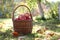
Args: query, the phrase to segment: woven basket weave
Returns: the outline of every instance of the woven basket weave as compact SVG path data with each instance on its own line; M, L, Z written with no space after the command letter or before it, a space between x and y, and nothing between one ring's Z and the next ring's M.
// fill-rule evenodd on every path
M20 5L18 6L14 9L12 17L14 29L14 31L19 33L20 34L25 34L23 35L28 34L30 34L32 31L32 16L29 8L25 5ZM14 19L14 14L17 8L21 7L22 6L23 6L27 8L30 14L31 18L31 20L17 20L19 21L15 20Z

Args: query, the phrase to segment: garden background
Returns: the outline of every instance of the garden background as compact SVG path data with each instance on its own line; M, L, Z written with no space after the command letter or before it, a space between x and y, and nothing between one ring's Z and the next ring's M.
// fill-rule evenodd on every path
M26 36L28 37L23 40L39 40L37 39L42 40L58 40L60 37L60 14L59 7L60 9L60 4L59 0L57 1L55 1L55 0L51 2L48 0L0 0L0 40L17 40L18 38L17 37L13 37L12 32L14 31L13 28L12 17L12 13L15 7L19 5L27 5L29 8L31 12L33 19L33 27L32 34L27 34ZM48 36L48 33L52 33L52 37L50 34ZM17 11L20 12L21 10ZM47 29L46 30L46 31L43 30ZM23 12L24 11L22 11L22 12ZM16 14L16 13L15 12L15 14ZM41 33L42 32L44 33Z

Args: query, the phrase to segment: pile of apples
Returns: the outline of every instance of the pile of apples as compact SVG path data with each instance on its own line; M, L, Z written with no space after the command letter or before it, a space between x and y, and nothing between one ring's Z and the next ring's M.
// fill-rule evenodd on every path
M30 14L28 13L24 13L26 14L22 14L18 16L19 17L14 20L31 20Z

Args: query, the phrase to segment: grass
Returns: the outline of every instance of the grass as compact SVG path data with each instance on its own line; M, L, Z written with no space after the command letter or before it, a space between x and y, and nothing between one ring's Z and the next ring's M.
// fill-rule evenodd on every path
M43 27L41 26L49 28L51 30L56 32L60 32L60 21L56 19L51 19L53 20L44 20L46 21L42 20L37 20L37 22L34 22L34 25L37 25ZM58 27L58 25L59 25L59 26Z
M35 32L37 31L37 30L41 28L46 27L50 30L56 32L60 32L60 28L59 24L60 26L60 21L55 19L51 19L53 20L44 20L46 21L42 20L37 20L37 22L33 21L33 32L32 30L33 34L28 34L25 36L29 36L23 40L35 40L35 38L41 38L42 39L46 37ZM12 20L10 19L0 19L0 26L2 24L6 24L2 27L4 28L0 28L0 32L1 30L0 35L0 40L17 40L17 37L13 37L12 33L12 29L10 28L13 28ZM56 35L57 36L54 36L50 39L53 40L57 40L60 36ZM7 30L4 30L5 29ZM2 30L4 31L1 31Z

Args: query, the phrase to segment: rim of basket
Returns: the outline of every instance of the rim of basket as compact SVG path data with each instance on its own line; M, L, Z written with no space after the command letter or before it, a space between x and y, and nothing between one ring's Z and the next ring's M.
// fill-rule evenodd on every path
M32 19L28 20L13 20L16 21L32 21Z

